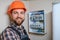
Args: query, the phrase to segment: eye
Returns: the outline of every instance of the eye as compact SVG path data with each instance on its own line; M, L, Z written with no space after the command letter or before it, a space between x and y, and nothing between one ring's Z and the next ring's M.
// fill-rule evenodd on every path
M13 10L12 14L18 14L18 12L14 11Z
M17 14L19 13L15 11L14 13L13 11L13 14Z
M26 14L24 12L20 12L22 14Z

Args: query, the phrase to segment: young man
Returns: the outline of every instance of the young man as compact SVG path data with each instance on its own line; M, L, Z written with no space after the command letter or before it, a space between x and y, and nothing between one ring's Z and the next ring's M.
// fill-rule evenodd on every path
M14 1L9 7L7 13L9 15L10 21L10 25L2 32L1 36L1 40L30 40L27 34L25 29L24 28L22 24L24 22L26 9L24 3L20 1Z

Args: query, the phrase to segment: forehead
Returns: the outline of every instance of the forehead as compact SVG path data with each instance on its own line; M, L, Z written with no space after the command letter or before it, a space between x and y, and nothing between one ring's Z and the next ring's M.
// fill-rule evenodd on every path
M23 9L13 9L13 11L21 12L25 12L24 11Z

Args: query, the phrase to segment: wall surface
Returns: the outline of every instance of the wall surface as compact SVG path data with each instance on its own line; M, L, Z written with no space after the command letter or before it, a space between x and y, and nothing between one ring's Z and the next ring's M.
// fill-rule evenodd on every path
M55 3L59 3L60 1L60 0L52 0L54 4Z
M60 31L59 33L60 27L60 3L56 3L58 4L54 4L53 7L53 16L52 14L53 18L53 40L60 40Z
M60 0L53 0L53 12L52 16L53 20L52 18L53 22L53 40L60 40L60 31L59 33L60 27L60 17L59 19L60 15Z
M33 11L40 10L44 10L45 11L46 19L46 34L44 35L39 35L29 34L30 38L33 40L52 40L52 21L51 20L52 16L51 18L52 14L52 0L42 0L38 1L30 1L29 4L29 11Z
M27 14L31 11L44 10L46 17L46 34L45 35L41 35L31 34L28 33L30 38L32 40L52 40L52 24L51 20L52 16L51 18L52 14L51 16L52 12L52 0L42 0L38 1L22 1L25 3L27 10L25 18L26 18L23 24L25 27L25 28L27 31L28 32L28 15ZM8 6L13 0L0 0L0 33L8 26L9 22L9 20L7 14L6 14Z

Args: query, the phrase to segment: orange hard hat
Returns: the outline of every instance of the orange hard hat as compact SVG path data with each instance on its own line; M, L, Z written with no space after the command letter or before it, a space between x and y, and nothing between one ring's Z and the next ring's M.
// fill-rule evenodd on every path
M12 2L12 3L9 7L7 13L10 14L12 13L10 12L14 9L23 9L26 13L26 9L24 3L20 1L16 1Z

